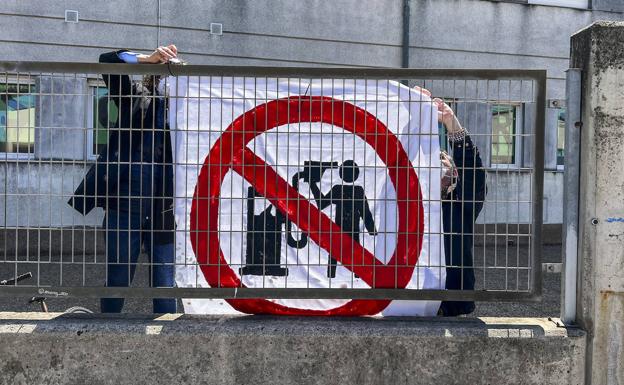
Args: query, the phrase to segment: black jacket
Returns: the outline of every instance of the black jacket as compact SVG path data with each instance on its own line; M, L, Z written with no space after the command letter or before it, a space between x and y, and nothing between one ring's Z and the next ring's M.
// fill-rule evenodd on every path
M86 215L95 207L101 207L106 210L117 209L120 203L119 185L130 180L130 165L141 162L151 164L161 169L162 180L154 182L152 207L153 211L152 226L155 231L154 242L160 244L173 242L174 219L173 212L173 175L171 141L166 121L165 102L163 98L136 94L140 88L133 84L129 76L112 74L102 76L109 91L109 98L118 106L119 114L116 124L109 129L108 145L103 149L68 203L81 213ZM100 54L99 63L125 63L117 56L124 50ZM145 108L138 108L140 102L149 103Z
M473 266L473 256L474 224L483 206L486 194L486 176L478 149L474 145L470 137L466 136L465 141L451 143L450 151L458 171L458 184L449 197L443 198L442 208L446 267L446 290L473 290L475 285L475 278ZM441 304L444 315L453 315L469 313L474 309L474 303L466 301L446 301Z

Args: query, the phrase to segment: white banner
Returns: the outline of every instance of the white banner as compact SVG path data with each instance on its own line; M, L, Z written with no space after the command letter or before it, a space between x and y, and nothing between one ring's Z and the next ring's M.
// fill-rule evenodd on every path
M386 278L398 267L410 275L398 285L413 289L443 289L445 281L443 241L441 235L440 170L437 110L428 97L397 82L383 81L273 79L202 77L179 77L170 84L170 117L175 165L175 216L177 224L176 249L176 280L178 287L235 286L278 288L368 288ZM183 299L185 312L208 314L238 313L237 309L249 313L361 315L382 310L384 315L436 315L440 301L395 301L388 306L382 301L310 300L227 301L203 299ZM411 254L419 259L414 269L405 269ZM375 260L376 267L355 267ZM412 205L407 204L397 195L411 197ZM418 186L423 200L416 201ZM411 236L402 235L409 227Z

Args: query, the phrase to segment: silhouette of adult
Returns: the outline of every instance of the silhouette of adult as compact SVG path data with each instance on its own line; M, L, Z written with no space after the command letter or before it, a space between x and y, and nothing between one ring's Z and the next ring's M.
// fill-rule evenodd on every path
M286 218L283 214L272 205L270 205L258 215L254 214L255 197L262 197L253 187L249 187L248 190L247 220L248 218L246 260L246 266L241 267L239 271L241 275L259 275L284 276L288 275L288 269L281 267L282 233Z
M352 160L346 160L341 165L339 169L339 175L345 184L334 185L327 194L323 195L316 183L310 184L310 189L315 199L320 210L322 210L332 204L335 204L335 221L338 226L353 239L354 243L360 245L360 221L363 220L366 230L373 236L377 235L373 216L366 198L364 188L361 186L352 184L359 178L359 166ZM329 278L334 278L336 273L337 261L330 256L330 261L327 274ZM354 261L354 264L362 264L364 261Z

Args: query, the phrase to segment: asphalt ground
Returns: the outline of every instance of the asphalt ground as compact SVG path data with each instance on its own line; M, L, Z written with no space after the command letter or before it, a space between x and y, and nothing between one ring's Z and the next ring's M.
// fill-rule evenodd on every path
M477 289L509 290L528 290L529 286L528 274L529 256L527 245L506 244L497 246L475 247L475 272ZM6 279L22 273L29 271L33 272L33 278L22 283L28 285L39 284L48 285L58 285L61 279L65 286L95 286L104 284L104 272L103 265L84 264L81 258L64 256L64 264L54 263L35 263L19 259L23 262L0 262L0 279ZM476 310L471 316L523 317L559 317L561 294L561 273L543 273L542 277L543 293L541 302L478 302ZM65 299L49 298L46 302L50 311L61 312L73 306L82 306L99 312L99 300L91 298L71 298ZM38 305L28 303L29 297L0 297L0 311L38 311ZM152 313L151 300L131 298L126 300L123 313ZM146 256L141 256L132 286L145 287L149 285L149 271L146 265ZM542 262L561 262L561 245L549 245L543 247ZM95 257L85 257L86 262L92 262ZM98 256L98 262L103 261L102 257ZM179 302L180 312L182 308Z
M481 317L558 317L560 316L561 294L561 273L542 273L542 299L538 302L477 302L476 311L470 316ZM562 261L562 252L561 245L549 245L542 248L542 263L557 263ZM494 279L499 287L504 284L504 275L500 274ZM508 281L510 288L514 288L515 281L513 277L509 277ZM513 269L508 269L508 276L516 274ZM479 276L477 271L477 289L479 286Z

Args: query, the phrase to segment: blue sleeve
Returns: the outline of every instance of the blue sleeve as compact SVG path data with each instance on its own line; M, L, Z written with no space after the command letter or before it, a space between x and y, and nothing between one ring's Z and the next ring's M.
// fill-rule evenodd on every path
M125 62L125 63L134 64L138 63L138 57L136 57L140 54L134 52L128 51L125 51L118 53L119 58Z

